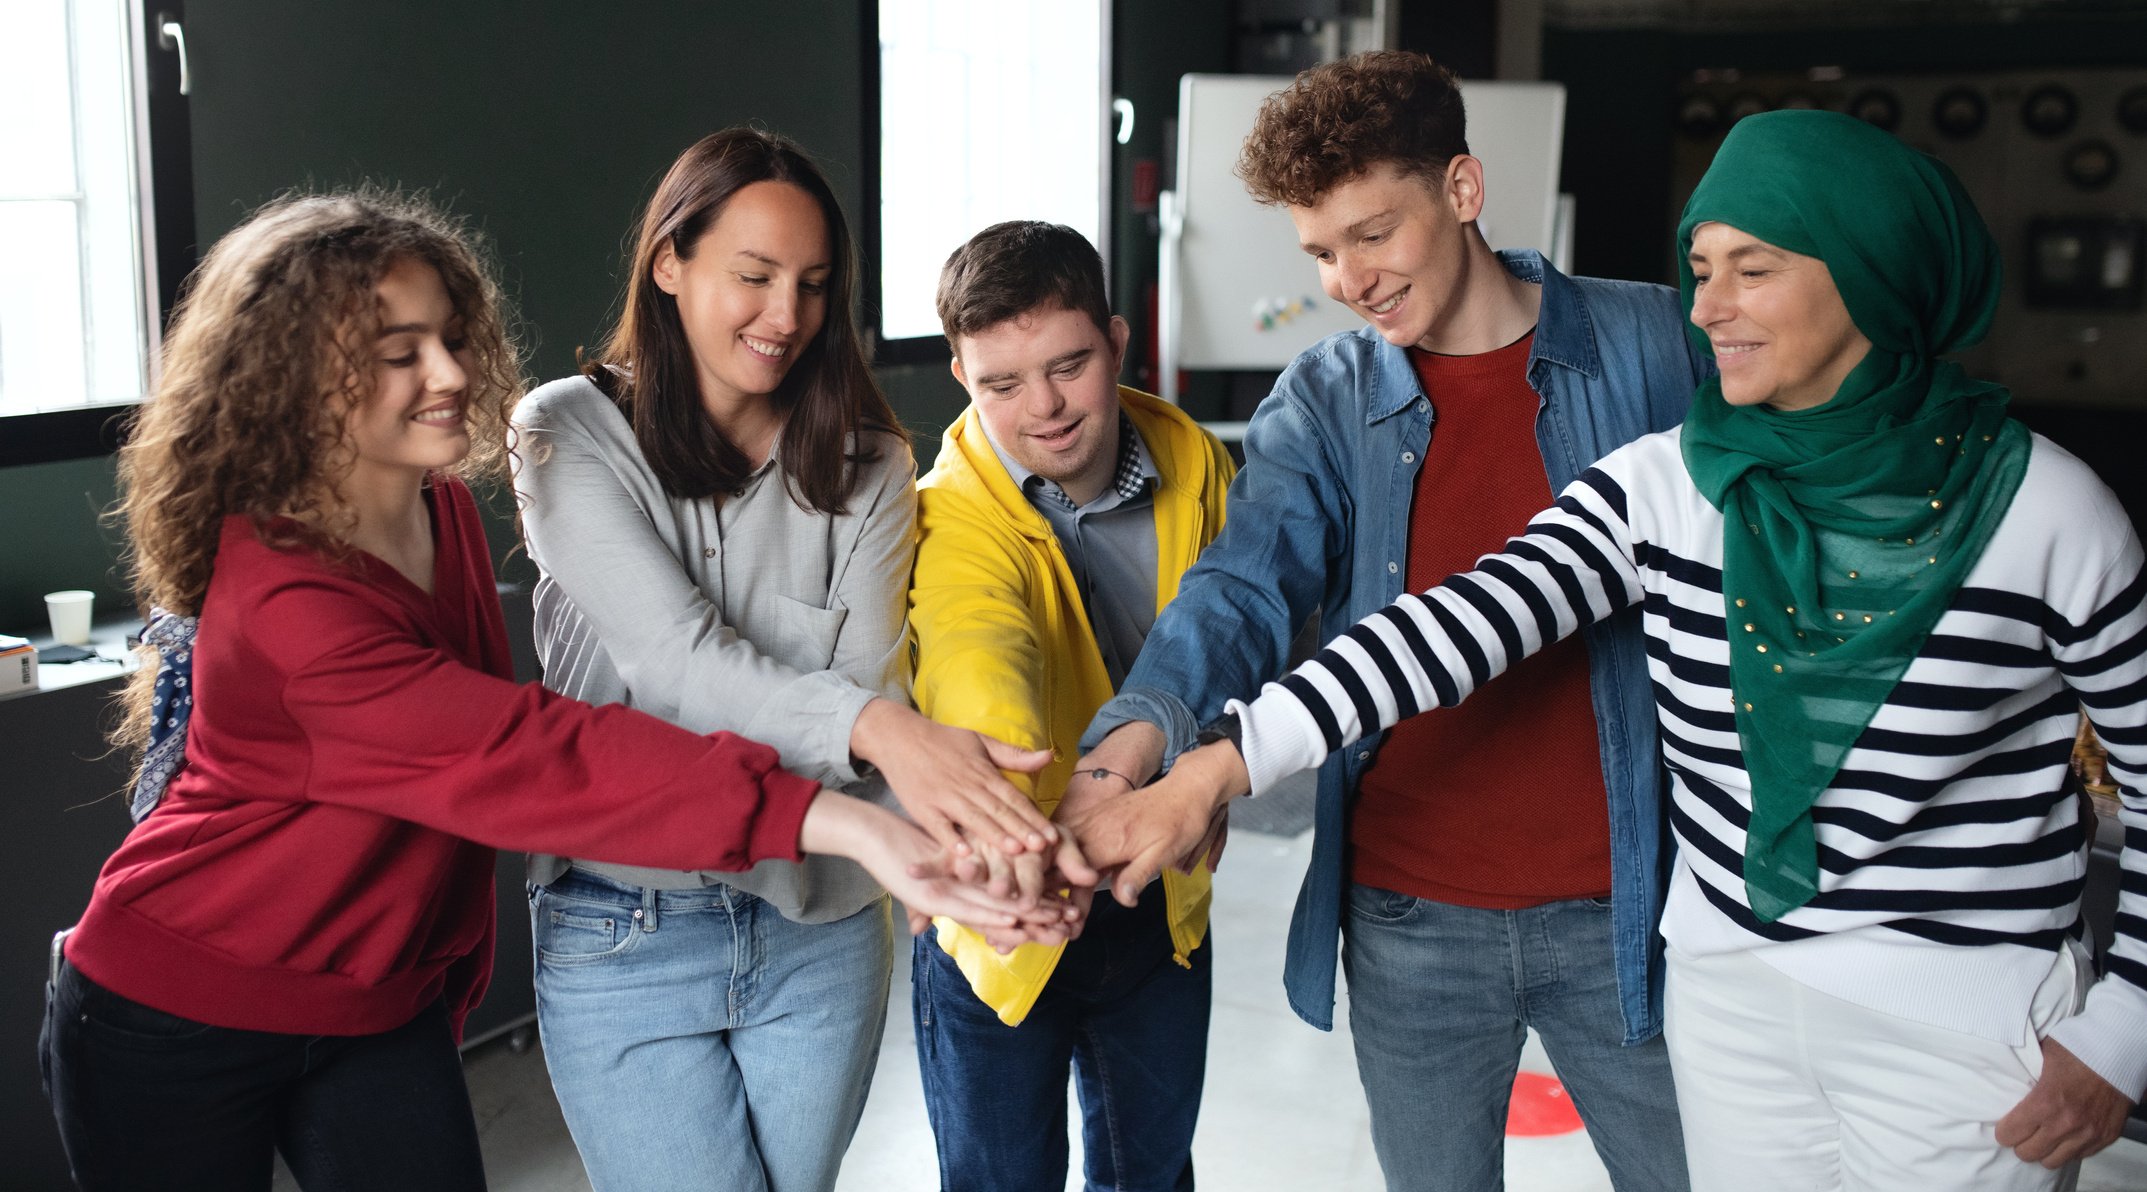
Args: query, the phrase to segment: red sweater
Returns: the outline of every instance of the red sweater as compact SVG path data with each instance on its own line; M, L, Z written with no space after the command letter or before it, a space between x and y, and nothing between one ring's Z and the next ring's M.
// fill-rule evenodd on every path
M1610 890L1609 825L1585 644L1577 634L1523 661L1459 706L1408 719L1395 727L1364 777L1352 821L1353 881L1449 904L1511 910L1563 899L1605 895ZM1553 501L1534 430L1541 399L1526 382L1531 336L1502 349L1464 358L1409 352L1438 416L1416 481L1409 525L1406 591L1424 591L1495 551Z
M762 858L796 859L799 827L817 784L779 769L775 750L728 734L697 735L621 706L596 708L514 681L490 560L472 495L452 480L431 489L437 554L431 597L369 554L339 568L305 552L270 550L241 516L226 521L195 644L187 761L156 811L136 827L106 864L67 955L94 982L148 1006L217 1026L303 1034L354 1035L396 1028L444 993L455 1029L486 988L493 953L495 847L680 869L743 870Z

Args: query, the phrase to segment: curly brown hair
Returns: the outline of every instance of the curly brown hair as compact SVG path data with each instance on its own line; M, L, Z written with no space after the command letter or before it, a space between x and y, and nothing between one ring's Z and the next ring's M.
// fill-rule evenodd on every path
M1263 102L1235 169L1255 199L1268 205L1312 206L1332 188L1384 162L1436 184L1453 158L1468 154L1464 108L1455 74L1423 53L1401 51L1369 51L1310 68Z
M248 515L264 543L342 558L351 514L336 490L353 457L342 430L349 411L369 395L379 310L375 287L395 264L413 260L432 266L465 325L470 358L464 414L472 449L452 471L466 479L498 481L507 470L509 412L522 391L519 360L499 290L470 230L417 195L372 188L346 193L286 195L267 204L215 244L188 281L166 337L155 391L136 411L117 464L121 497L114 516L127 529L132 586L139 606L198 616L210 581L223 523L228 515ZM114 744L135 749L147 742L156 658L145 646L142 667L126 694Z

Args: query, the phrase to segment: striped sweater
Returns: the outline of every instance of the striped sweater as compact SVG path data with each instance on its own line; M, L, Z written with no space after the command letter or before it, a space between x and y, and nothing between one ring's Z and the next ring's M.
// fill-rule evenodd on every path
M1643 610L1679 851L1662 929L1670 946L1692 956L1746 949L1802 983L1867 1007L2020 1046L2034 987L2085 934L2079 911L2089 839L2080 801L2063 790L2078 713L2084 707L2110 751L2110 771L2121 786L2125 842L2116 942L2082 1012L2051 1035L2129 1097L2147 1087L2147 693L2147 583L2140 544L2117 501L2079 460L2038 436L2017 497L1951 605L1813 809L1821 880L1812 902L1767 925L1749 911L1740 870L1751 797L1731 704L1721 559L1724 520L1689 481L1675 429L1632 442L1584 473L1503 552L1421 594L1408 594L1350 628L1313 660L1242 705L1244 751L1255 794L1345 745L1425 709L1455 705L1520 657L1636 602Z

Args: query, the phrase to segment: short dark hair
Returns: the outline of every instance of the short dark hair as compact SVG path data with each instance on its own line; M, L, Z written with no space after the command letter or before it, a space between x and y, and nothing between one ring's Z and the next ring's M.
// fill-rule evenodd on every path
M1399 51L1370 51L1310 68L1262 103L1235 170L1255 199L1264 204L1313 205L1332 188L1380 164L1390 162L1406 174L1439 181L1452 158L1468 154L1464 107L1454 74L1423 53Z
M827 179L803 147L778 133L735 126L709 135L682 152L661 181L639 220L621 316L600 352L583 360L581 372L618 403L630 419L639 448L668 496L685 499L715 498L738 488L753 470L749 459L717 429L702 407L696 369L675 298L653 281L654 264L666 246L682 261L690 259L733 195L755 182L770 181L793 185L815 200L825 220L832 255L824 323L772 396L787 418L778 451L783 469L801 503L823 514L841 514L859 476L852 464L875 459L866 431L904 435L866 360L853 309L859 271L855 242Z
M943 268L936 296L937 311L950 347L958 349L957 338L978 333L1052 303L1089 316L1106 336L1110 332L1112 313L1100 253L1083 234L1067 226L1038 221L1008 221L984 229L951 254Z

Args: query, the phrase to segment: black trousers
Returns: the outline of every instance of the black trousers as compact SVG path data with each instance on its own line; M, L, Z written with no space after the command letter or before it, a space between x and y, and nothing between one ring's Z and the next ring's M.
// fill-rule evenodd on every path
M359 1192L386 1188L414 1192L480 1192L485 1182L473 1114L446 1014L438 1002L398 1029L366 1036L302 1036L214 1027L159 1011L105 990L65 963L48 989L40 1049L44 1080L75 1179L84 1190L266 1192L272 1181L272 1152L280 1151L305 1192Z

